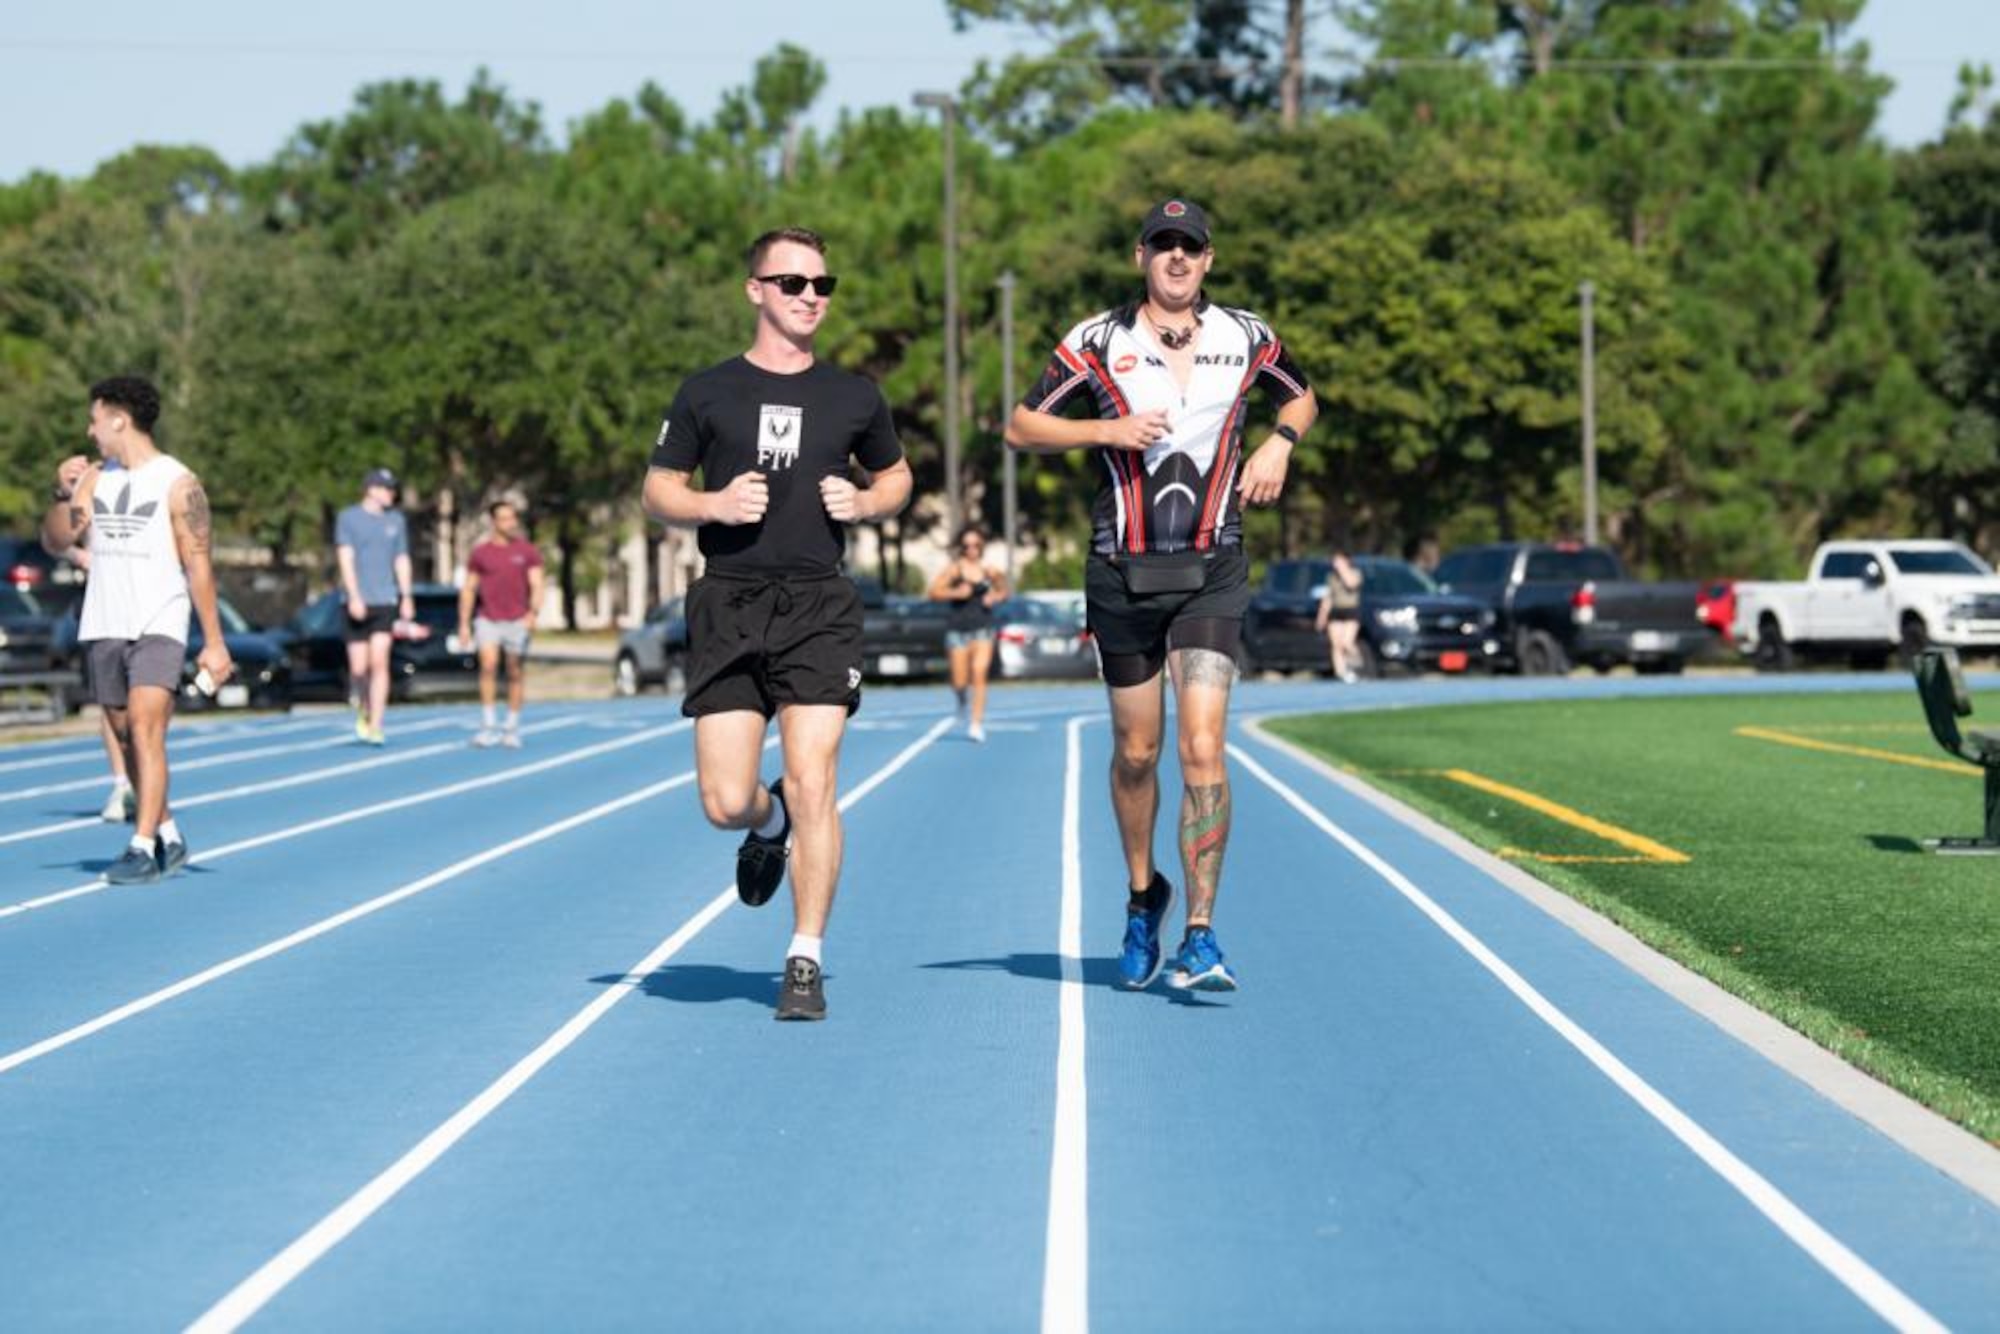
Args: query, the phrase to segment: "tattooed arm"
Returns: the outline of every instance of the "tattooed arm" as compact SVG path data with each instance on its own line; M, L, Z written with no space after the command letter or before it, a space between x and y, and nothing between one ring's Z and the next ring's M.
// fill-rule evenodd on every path
M169 496L169 509L176 548L187 577L190 594L205 642L197 658L199 667L206 668L217 685L230 678L234 669L220 622L212 563L212 521L207 496L197 476L190 472L175 482Z
M58 467L52 501L44 516L41 533L42 546L52 555L61 556L85 541L90 522L91 504L99 469L81 454L67 459Z

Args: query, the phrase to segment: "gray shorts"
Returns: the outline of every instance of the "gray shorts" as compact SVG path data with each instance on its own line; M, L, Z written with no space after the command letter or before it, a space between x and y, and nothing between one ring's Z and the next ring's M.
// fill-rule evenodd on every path
M527 620L505 621L477 617L474 621L474 641L476 646L483 648L489 645L496 645L506 653L521 657L527 654L532 632Z
M86 658L92 700L103 708L126 708L132 687L149 686L165 690L171 696L179 693L186 650L184 643L162 635L148 635L136 640L97 640L86 643Z

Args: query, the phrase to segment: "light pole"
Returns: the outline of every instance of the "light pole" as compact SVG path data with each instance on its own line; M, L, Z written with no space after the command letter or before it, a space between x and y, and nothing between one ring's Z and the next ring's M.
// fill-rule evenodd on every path
M1002 401L1000 411L1002 427L1004 537L1006 545L1006 572L1010 590L1015 582L1016 547L1018 540L1017 497L1017 462L1014 450L1005 445L1004 434L1015 403L1014 356L1014 291L1018 281L1010 268L996 280L1001 293L1002 365Z
M1580 284L1582 361L1581 384L1584 539L1587 545L1596 545L1599 539L1598 526L1597 468L1595 428L1594 359L1594 285L1586 280Z
M955 179L955 132L958 108L955 98L946 93L924 92L913 95L913 103L920 108L936 108L942 113L944 211L943 226L945 300L944 327L945 370L945 484L949 525L953 539L962 525L962 496L960 484L959 387L960 368L958 343L956 202Z

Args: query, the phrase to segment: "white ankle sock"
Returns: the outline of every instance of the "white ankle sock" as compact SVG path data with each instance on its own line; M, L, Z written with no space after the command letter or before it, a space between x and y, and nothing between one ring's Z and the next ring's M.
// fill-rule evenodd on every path
M497 710L496 706L485 706L483 710L483 724L486 729L491 730L496 726Z
M794 933L787 951L787 957L801 957L809 959L816 964L820 964L823 938Z
M129 840L129 848L148 856L153 855L154 850L151 840L135 835Z
M784 831L786 820L786 811L781 797L776 792L772 793L771 813L766 822L755 831L760 838L773 839L777 837Z
M162 822L158 828L158 835L165 843L176 843L182 841L182 836L175 821L170 819Z
M518 731L519 727L519 714L511 710L506 714L505 729L510 732Z

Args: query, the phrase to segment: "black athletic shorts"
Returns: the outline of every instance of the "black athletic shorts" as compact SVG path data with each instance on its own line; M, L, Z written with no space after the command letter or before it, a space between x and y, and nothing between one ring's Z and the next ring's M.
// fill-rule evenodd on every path
M392 633L399 606L391 605L367 605L363 618L357 619L343 610L346 643L364 642L377 634L387 635Z
M1140 595L1129 592L1120 566L1109 558L1094 553L1086 563L1085 584L1088 625L1098 645L1106 682L1113 686L1140 685L1158 676L1170 649L1207 648L1237 659L1240 655L1241 625L1251 597L1247 556L1240 546L1219 548L1206 555L1203 587L1192 591Z
M689 643L683 714L692 717L735 711L756 711L768 719L784 704L841 705L851 714L860 707L863 609L856 586L844 576L772 577L710 573L690 587L685 604Z

